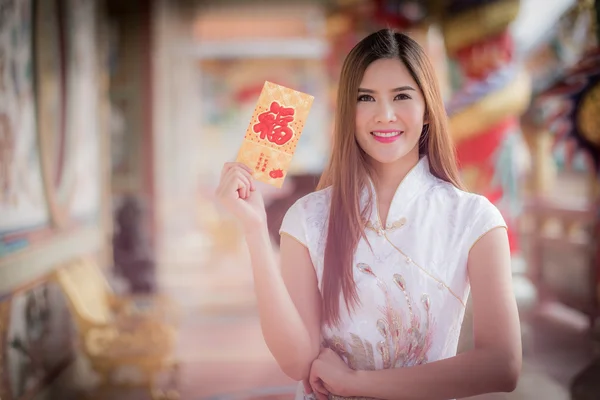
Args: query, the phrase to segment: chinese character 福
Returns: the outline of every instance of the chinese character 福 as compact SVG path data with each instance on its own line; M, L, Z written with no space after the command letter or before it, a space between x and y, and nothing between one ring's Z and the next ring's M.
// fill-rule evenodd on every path
M294 120L294 109L290 107L288 108L282 106L277 102L275 101L271 103L269 111L266 111L258 115L258 123L253 126L253 131L260 134L260 139L266 139L270 142L280 146L286 144L293 136L293 129L287 125Z

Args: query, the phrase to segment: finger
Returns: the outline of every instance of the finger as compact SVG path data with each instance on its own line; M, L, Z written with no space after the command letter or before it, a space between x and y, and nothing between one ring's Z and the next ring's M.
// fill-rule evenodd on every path
M322 384L325 389L328 393L333 393L332 389L327 383L323 382L322 383Z
M235 163L235 165L240 167L244 170L251 174L253 174L254 170L245 164L243 163Z
M221 180L233 167L234 163L233 163L227 162L229 163L225 163L222 169L221 174Z
M232 186L234 186L236 190L242 189L242 184L244 188L249 189L251 186L251 178L248 173L239 169L237 169L232 171L231 172L230 174L232 181L229 181L235 184Z
M254 170L245 164L241 163L236 163L234 166L234 168L241 170L248 173L248 174L252 175L254 174Z
M329 392L327 390L323 385L323 381L317 376L316 375L312 375L310 379L310 384L314 393L315 391L318 398L320 394L321 395L328 396Z
M242 187L237 190L237 192L238 198L244 200L246 199L246 191L244 187Z
M313 395L316 399L321 400L328 400L329 395L330 394L323 390L322 391L318 391L316 387L314 387Z
M254 182L253 184L254 179L252 173L248 172L248 170L237 165L234 165L226 174L226 176L234 175L242 177L247 184L249 191L250 189L251 191L254 186ZM223 179L226 180L225 176Z
M311 387L308 379L306 379L302 381L302 382L304 389L304 393L307 394L313 393L313 391Z
M221 174L216 192L217 196L221 197L221 198L225 197L226 193L231 191L232 175L229 171L230 171L232 166L225 164L221 172Z
M233 169L239 169L247 172L251 175L253 174L253 170L245 164L237 162L228 162L224 164L224 165L221 172L221 178L226 174Z
M240 172L247 178L249 185L249 189L250 191L254 191L255 190L254 179L255 181L253 174L244 169L239 169L239 173Z
M245 189L249 184L248 180L244 177L242 173L229 174L224 177L219 194L222 199L227 201L238 198L242 198L243 192L239 189Z
M316 396L318 400L328 400L329 398L328 394L316 393Z
M246 199L248 195L248 183L243 179L238 179L238 185L237 190L238 198L242 199Z
M229 168L239 166L241 166L246 169L250 171L251 171L251 168L244 163L235 161L236 162L225 162L224 164L224 168Z
M246 199L249 197L251 188L251 182L249 178L242 173L240 177L241 182L243 183L243 187L239 189L241 189L240 194L242 199Z
M241 189L240 190L240 195L242 199L246 200L249 196L249 188L246 186L245 186Z

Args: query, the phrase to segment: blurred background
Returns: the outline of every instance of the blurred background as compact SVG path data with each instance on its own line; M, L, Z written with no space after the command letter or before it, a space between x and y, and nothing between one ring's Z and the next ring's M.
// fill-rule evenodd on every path
M296 199L314 190L329 154L337 79L343 58L358 40L377 29L391 27L410 35L425 47L438 73L464 180L469 190L485 195L500 208L510 227L514 288L520 309L525 366L516 392L482 396L477 399L600 399L600 329L597 325L600 296L600 98L599 2L591 0L292 0L288 1L196 0L0 0L0 399L292 399L296 384L280 372L263 341L257 316L247 251L237 223L215 203L214 192L223 162L234 160L265 79L316 97L283 189L263 187L274 251L278 253L278 229L285 211ZM459 351L472 347L471 316L467 312Z

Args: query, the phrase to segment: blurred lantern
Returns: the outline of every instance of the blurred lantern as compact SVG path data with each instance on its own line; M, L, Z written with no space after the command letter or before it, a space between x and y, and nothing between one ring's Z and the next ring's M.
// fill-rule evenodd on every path
M509 27L518 14L519 0L471 1L453 0L447 1L433 1L432 7L441 23L449 63L452 94L447 98L446 106L450 121L450 129L456 145L463 180L469 190L484 195L500 209L509 227L509 238L513 254L518 254L519 250L516 227L521 211L521 195L520 188L521 178L529 164L529 158L520 128L520 117L529 104L531 90L529 78L520 63L514 56L514 43Z

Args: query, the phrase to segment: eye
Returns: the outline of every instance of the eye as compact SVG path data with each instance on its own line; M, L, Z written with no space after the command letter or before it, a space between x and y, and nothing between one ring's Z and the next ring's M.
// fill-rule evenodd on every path
M399 94L393 99L396 100L407 100L412 98L408 95L403 93Z
M374 98L372 96L365 94L358 96L358 101L361 102L367 102L374 101Z

